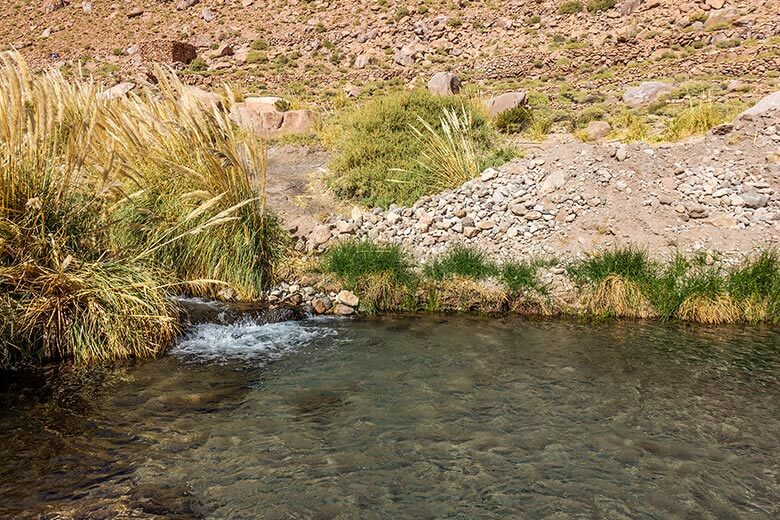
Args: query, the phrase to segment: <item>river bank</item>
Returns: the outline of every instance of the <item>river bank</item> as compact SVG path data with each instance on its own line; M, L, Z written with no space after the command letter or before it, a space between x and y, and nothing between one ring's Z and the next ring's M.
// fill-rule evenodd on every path
M297 306L310 313L338 315L396 313L444 313L511 314L548 316L569 315L596 318L650 318L714 324L746 322L780 323L780 255L772 248L740 256L722 256L706 253L686 256L672 251L665 261L654 260L646 250L629 246L607 250L578 259L534 258L497 261L476 248L455 247L423 263L417 262L402 247L365 241L349 241L337 245L307 268L293 283L282 283L269 291L263 301L266 306Z

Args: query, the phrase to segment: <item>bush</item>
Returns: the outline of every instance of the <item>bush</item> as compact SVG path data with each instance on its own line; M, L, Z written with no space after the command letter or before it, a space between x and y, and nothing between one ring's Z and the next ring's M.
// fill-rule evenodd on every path
M748 259L730 273L727 278L725 284L730 294L741 303L746 319L750 321L756 321L767 320L776 323L780 322L780 255L776 249L769 249L759 253L755 258Z
M199 56L190 62L188 67L190 71L201 72L207 70L208 66L204 59Z
M558 14L567 15L576 13L584 11L584 6L582 2L578 0L569 0L564 2L559 6L558 10Z
M262 51L252 50L247 53L246 62L248 64L256 64L267 63L269 60L266 53Z
M427 132L426 125L442 138L447 139L444 129L447 121L445 110L459 114L466 114L471 123L466 133L466 140L473 149L481 167L488 158L496 140L496 136L482 107L460 96L434 96L423 89L372 99L366 104L343 115L325 132L325 140L335 153L330 166L332 174L328 180L330 186L341 197L359 199L368 205L387 206L393 203L409 205L423 195L435 192L440 186L439 179L430 176L430 165L421 164L420 159L426 152L432 159L436 154L430 147L436 140L420 139L420 131L414 132L414 128Z
M258 39L253 41L250 45L250 49L257 51L264 51L269 49L270 47L267 41L263 39Z
M616 4L616 0L589 0L587 6L588 11L592 13L603 11L613 8Z
M503 133L512 134L519 133L529 128L534 122L533 112L528 108L519 106L499 113L494 120L494 124L497 130Z
M440 257L425 265L424 269L425 275L434 280L442 280L456 276L477 280L497 275L498 271L497 267L492 263L484 252L465 246L456 246Z

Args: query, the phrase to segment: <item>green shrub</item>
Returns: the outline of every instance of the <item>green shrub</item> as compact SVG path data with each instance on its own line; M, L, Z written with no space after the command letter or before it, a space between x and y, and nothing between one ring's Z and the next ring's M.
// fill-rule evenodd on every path
M578 0L569 0L562 3L559 7L557 13L563 15L567 15L576 13L584 11L584 6L582 2Z
M262 51L252 50L247 53L246 60L246 64L256 64L267 63L269 60L266 53Z
M613 8L616 4L616 0L589 0L587 6L588 11L592 13L603 11Z
M267 41L263 39L257 39L252 42L250 46L251 49L257 51L263 51L268 50L270 46L269 45Z
M261 142L240 135L224 112L204 111L200 102L170 71L156 70L160 91L154 96L140 95L105 101L94 83L68 83L56 72L34 77L18 55L4 55L0 72L0 157L0 321L0 365L17 360L72 360L80 363L156 355L172 343L178 330L177 310L168 298L171 292L213 295L228 285L240 297L253 298L271 280L273 265L286 248L285 233L265 207L252 182L256 179L265 186L265 158Z
M461 96L435 96L422 89L375 98L344 114L325 130L325 143L335 152L330 167L332 173L328 179L329 186L341 197L359 199L369 205L387 206L392 203L411 204L421 196L436 191L438 183L420 163L429 145L413 129L422 129L426 123L442 137L445 109L455 113L465 112L470 119L468 139L481 165L488 159L496 141L496 136L482 107Z
M494 124L497 130L503 133L509 134L513 134L522 132L529 128L534 122L534 115L530 108L519 106L499 113L494 120Z
M188 68L193 71L200 72L207 70L208 66L204 59L201 57L197 57L189 64Z
M278 111L282 112L286 112L290 110L292 106L290 102L284 99L279 99L274 102L274 106Z
M776 323L780 321L780 255L775 248L761 251L755 258L748 259L735 269L730 272L725 283L730 294L736 299L741 302L746 309L746 318L752 321L757 321L765 319ZM754 313L754 309L760 311Z
M347 241L336 245L329 250L322 259L321 268L323 272L335 274L353 286L366 277L372 275L388 274L394 283L409 283L413 277L412 270L413 263L409 254L398 245L388 244L379 244L369 241Z
M473 248L464 246L456 246L444 254L425 265L424 270L426 276L435 280L441 280L455 276L463 277L477 280L497 275L499 270L494 263L490 261L487 255L483 252Z
M714 127L730 121L745 108L742 103L717 103L701 101L696 105L691 103L689 107L681 111L667 123L667 127L661 138L670 141L674 141L707 132Z
M470 114L463 106L460 111L445 109L438 129L421 118L420 123L423 129L411 128L422 145L422 152L418 164L429 186L438 191L455 187L477 176L480 171L480 161L475 144L471 138L472 119Z

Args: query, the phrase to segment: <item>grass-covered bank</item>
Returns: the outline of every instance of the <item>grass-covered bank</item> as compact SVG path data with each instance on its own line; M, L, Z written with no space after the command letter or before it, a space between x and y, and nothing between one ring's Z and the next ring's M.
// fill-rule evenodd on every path
M67 81L56 71L34 76L17 54L3 54L0 66L0 332L0 367L17 362L72 360L78 363L155 355L172 343L178 331L178 310L168 296L182 292L210 296L228 288L239 297L254 298L271 279L273 266L285 248L283 233L251 186L251 179L266 174L263 144L238 132L221 109L204 107L169 71L157 70L158 92L110 99L91 81Z
M457 246L446 253L423 264L418 264L399 246L366 242L343 242L333 247L321 260L316 270L355 292L360 296L362 309L367 312L481 312L488 313L517 312L525 314L575 314L598 318L651 318L714 324L746 322L780 324L780 254L775 250L764 250L747 257L739 264L731 265L707 255L684 256L678 253L665 262L651 259L646 251L632 247L616 248L580 260L565 262L552 259L520 259L499 265L477 250ZM556 282L542 276L543 271L550 272L551 267L561 275Z

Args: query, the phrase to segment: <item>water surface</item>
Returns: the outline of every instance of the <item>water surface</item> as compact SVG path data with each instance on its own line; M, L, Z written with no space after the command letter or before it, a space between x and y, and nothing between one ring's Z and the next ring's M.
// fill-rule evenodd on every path
M591 324L558 321L492 320L454 318L389 318L360 321L311 320L269 325L201 325L165 358L136 365L62 374L43 385L37 378L17 377L0 387L0 518L462 518L767 519L780 517L780 335L776 329L705 328L630 322Z

